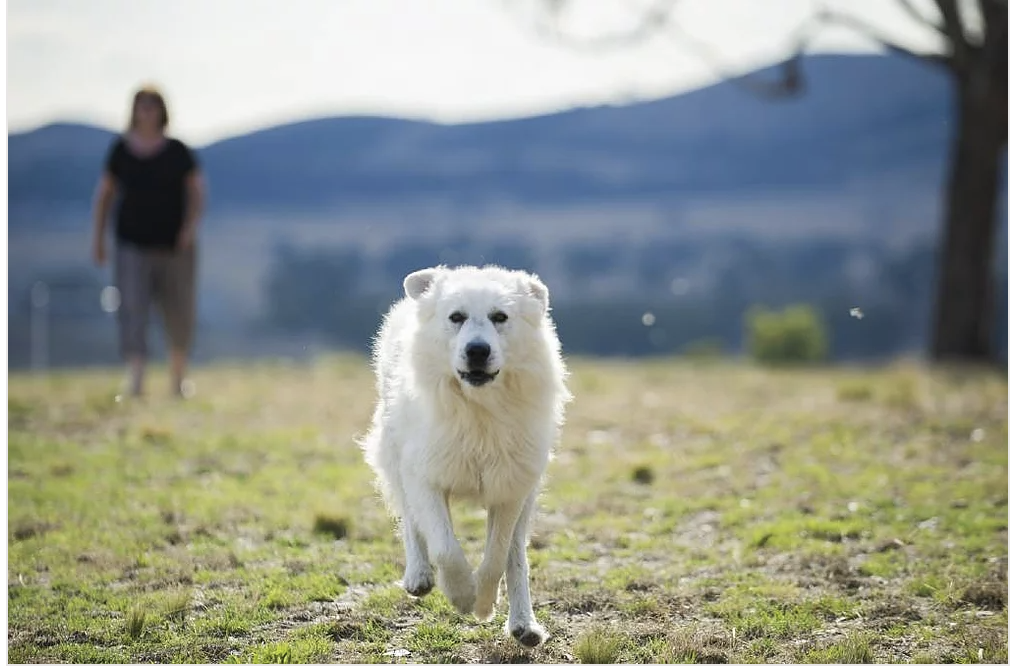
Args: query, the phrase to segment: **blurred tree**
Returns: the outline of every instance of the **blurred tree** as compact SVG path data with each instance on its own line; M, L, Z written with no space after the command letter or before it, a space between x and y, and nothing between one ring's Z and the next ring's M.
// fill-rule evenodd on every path
M355 251L317 247L302 249L279 243L274 249L272 265L265 278L264 293L267 322L278 330L286 332L316 332L330 334L340 329L348 310L348 303L354 300L363 266L362 258Z
M801 60L812 37L826 25L843 25L875 40L888 50L943 69L953 81L955 119L945 191L941 242L929 343L930 356L937 361L991 361L996 357L993 345L993 258L997 204L1007 144L1007 9L1007 0L891 0L916 22L935 32L943 45L934 53L919 52L893 41L881 26L876 26L841 8L822 7L793 36L793 55L781 64L779 79L759 80L752 76L725 76L757 95L771 99L786 98L802 93L805 86ZM559 26L574 0L539 0L548 22L540 26L548 36L571 46L593 50L616 48L636 44L657 34L666 34L693 48L701 57L718 66L715 52L677 24L674 14L678 0L656 0L638 13L638 18L628 30L586 38L572 37Z

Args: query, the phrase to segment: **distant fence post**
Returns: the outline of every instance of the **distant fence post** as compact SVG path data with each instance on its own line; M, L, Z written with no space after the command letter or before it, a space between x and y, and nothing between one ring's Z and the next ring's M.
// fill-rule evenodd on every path
M48 369L49 361L49 318L50 288L45 282L38 281L31 288L30 344L31 352L31 367L33 372L40 373L44 372Z

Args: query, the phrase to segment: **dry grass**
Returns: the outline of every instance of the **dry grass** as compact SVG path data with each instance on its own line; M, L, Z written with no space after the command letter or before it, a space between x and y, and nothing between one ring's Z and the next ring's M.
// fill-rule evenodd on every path
M551 469L530 551L534 603L554 639L532 653L501 634L504 611L490 625L457 616L439 592L415 601L398 587L403 555L353 440L366 428L372 401L372 377L360 358L334 358L312 365L215 366L197 372L197 398L181 404L155 394L144 403L116 402L117 376L109 372L66 373L44 380L13 375L9 381L8 645L11 661L503 662L980 661L1007 662L1007 385L1002 377L924 372L910 365L878 370L769 371L721 364L573 362L575 403ZM483 512L460 506L453 517L473 563L483 544Z

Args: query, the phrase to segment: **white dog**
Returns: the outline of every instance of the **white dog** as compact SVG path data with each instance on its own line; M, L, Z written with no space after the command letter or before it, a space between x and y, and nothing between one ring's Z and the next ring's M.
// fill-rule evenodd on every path
M402 282L406 296L390 309L376 339L373 362L377 378L378 399L371 430L360 444L391 512L400 518L406 558L403 586L410 595L424 596L437 584L457 610L485 621L493 616L502 575L506 577L509 607L506 631L527 647L539 646L549 635L535 619L530 596L526 548L540 482L562 423L564 406L571 397L565 385L566 371L549 309L548 289L535 275L493 267L438 267L413 272ZM449 506L450 498L477 499L487 510L486 547L475 576L453 531Z

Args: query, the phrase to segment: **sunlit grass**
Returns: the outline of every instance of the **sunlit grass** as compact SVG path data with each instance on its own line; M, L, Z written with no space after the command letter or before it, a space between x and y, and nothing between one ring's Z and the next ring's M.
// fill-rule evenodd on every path
M403 564L402 550L354 441L368 426L374 382L363 359L337 356L312 365L264 363L198 369L196 398L181 403L153 394L144 402L115 401L118 372L59 373L47 379L13 375L9 381L8 508L9 648L11 661L363 662L588 661L660 662L761 661L1006 661L1007 389L1004 377L924 372L909 364L877 370L767 370L724 363L572 361L574 402L546 484L529 551L535 612L554 638L530 653L502 632L507 607L488 625L457 616L440 592L414 600L398 586ZM472 565L483 549L483 511L460 504L453 519Z

